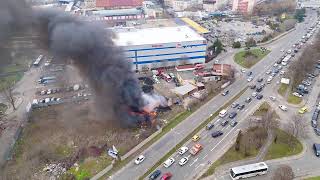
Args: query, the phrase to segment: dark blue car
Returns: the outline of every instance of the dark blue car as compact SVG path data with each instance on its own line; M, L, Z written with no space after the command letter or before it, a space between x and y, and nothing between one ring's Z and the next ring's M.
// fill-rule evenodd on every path
M160 170L158 170L154 171L149 177L149 180L154 180L158 177L160 176L161 172Z

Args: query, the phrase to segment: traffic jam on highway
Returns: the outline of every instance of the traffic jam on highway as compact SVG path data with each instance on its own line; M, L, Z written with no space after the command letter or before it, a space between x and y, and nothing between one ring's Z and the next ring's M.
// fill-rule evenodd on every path
M189 173L198 168L207 164L212 164L208 157L213 150L218 149L222 149L227 146L222 146L222 142L230 133L231 139L229 140L235 139L238 131L243 127L240 122L252 112L248 111L253 109L262 102L264 96L263 91L278 75L279 79L275 84L280 84L280 79L285 73L289 63L292 62L295 56L316 31L320 26L320 20L316 24L307 29L307 33L299 41L292 45L292 49L282 50L283 55L270 69L266 69L265 73L261 76L254 77L254 73L250 71L249 72L241 71L241 72L247 75L248 88L239 99L234 102L227 108L220 111L218 117L214 118L206 127L196 134L174 154L163 163L162 166L148 176L151 180L156 179L161 176L162 180L170 179L175 173L175 179L182 179L188 176ZM306 88L312 84L312 79L316 77L319 73L316 74L310 73L296 89L295 96L301 97L308 94L308 88ZM315 129L316 134L320 136L320 130L317 126L317 120L320 108L317 108L314 112L314 116L312 119L312 125ZM146 157L144 155L140 155L135 161L136 165L142 164ZM280 104L278 107L283 111L287 111L289 109L284 105ZM231 90L231 89L223 91L221 96L228 96ZM297 111L302 114L308 110L304 107ZM272 101L276 101L276 96L269 96L268 98ZM185 170L180 170L183 168L188 168ZM318 67L320 68L320 61Z

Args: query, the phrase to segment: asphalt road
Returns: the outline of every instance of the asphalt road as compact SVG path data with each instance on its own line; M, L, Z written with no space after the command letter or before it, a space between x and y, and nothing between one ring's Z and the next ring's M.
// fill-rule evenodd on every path
M179 142L210 116L210 114L215 112L234 96L247 86L246 75L242 75L238 80L227 88L231 93L227 96L222 96L218 95L200 108L185 120L144 151L143 153L146 157L145 161L138 166L134 164L134 160L130 162L123 168L112 176L111 179L123 180L132 179L137 179L142 175ZM308 12L310 14L306 19L310 24L301 24L297 25L296 30L284 37L280 39L270 47L273 51L251 69L255 77L254 82L258 76L262 76L267 69L273 65L275 61L284 54L279 49L288 49L304 35L307 26L311 26L316 19L314 12L312 15ZM234 133L236 129L241 127L241 122L235 129L228 126L224 129L225 135L215 140L210 139L208 135L200 140L207 140L210 145L204 144L204 150L194 158L190 158L190 162L184 167L179 167L172 166L172 168L177 168L173 171L169 168L174 174L174 179L184 178L188 174L187 178L192 179L197 173L196 171L192 171L189 169L195 169L197 164L197 169L199 170L203 169L203 164L208 161L205 156L208 150L212 152L211 150L214 146L214 151L220 151L225 145L225 143L219 143L219 139L223 139L227 141ZM240 97L240 101L243 101L248 95ZM224 138L227 134L229 138ZM179 171L179 174L174 172ZM215 144L213 147L209 146ZM189 168L183 169L189 166Z

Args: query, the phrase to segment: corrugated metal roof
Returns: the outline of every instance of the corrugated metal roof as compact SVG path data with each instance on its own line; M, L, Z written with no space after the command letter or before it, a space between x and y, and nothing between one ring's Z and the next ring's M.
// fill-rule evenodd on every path
M210 31L204 28L197 23L192 20L188 18L180 18L195 30L199 33L202 34L209 33Z
M96 7L102 7L109 8L114 7L129 6L133 7L136 6L142 6L142 4L143 0L96 0Z

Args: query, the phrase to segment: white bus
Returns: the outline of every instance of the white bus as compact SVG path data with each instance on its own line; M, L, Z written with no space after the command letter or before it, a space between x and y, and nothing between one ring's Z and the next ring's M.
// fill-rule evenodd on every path
M39 55L39 56L35 61L33 64L35 66L39 66L40 63L43 57L43 55Z
M260 163L251 164L235 167L230 169L230 175L233 180L241 179L243 178L247 178L255 176L262 175L266 174L268 170L268 166L263 162L258 162Z

